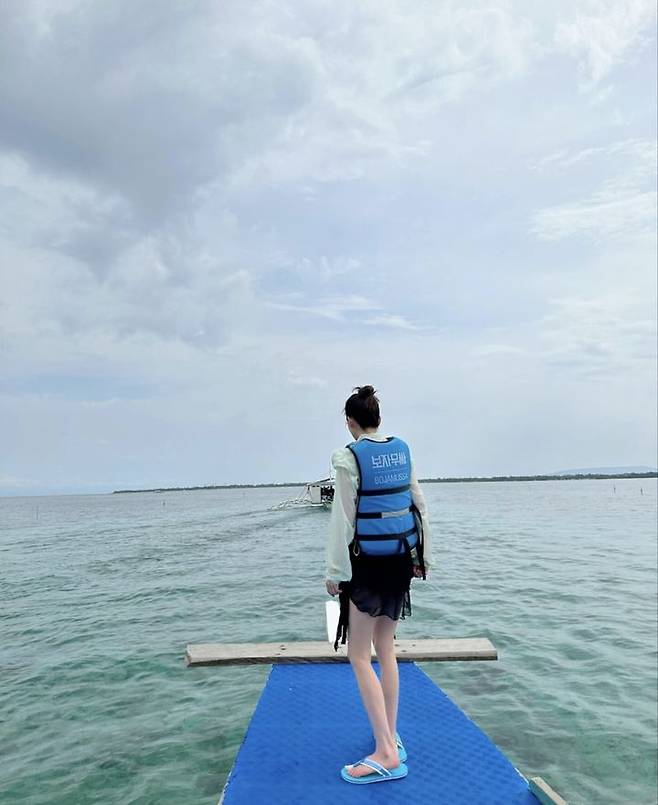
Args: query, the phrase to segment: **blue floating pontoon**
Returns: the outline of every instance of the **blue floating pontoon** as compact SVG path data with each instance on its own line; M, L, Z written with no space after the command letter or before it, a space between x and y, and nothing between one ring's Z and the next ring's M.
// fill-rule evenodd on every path
M372 732L360 698L354 673L348 664L310 663L273 666L227 781L220 805L342 805L379 803L409 805L540 805L540 800L530 790L529 783L477 725L412 661L399 664L400 688L398 728L408 754L408 777L359 787L342 781L339 769L375 751ZM378 663L373 663L374 670L379 673Z

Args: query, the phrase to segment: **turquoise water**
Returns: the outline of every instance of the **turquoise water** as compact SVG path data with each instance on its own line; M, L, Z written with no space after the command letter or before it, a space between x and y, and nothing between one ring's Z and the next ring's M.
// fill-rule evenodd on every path
M260 489L178 493L0 499L0 635L2 639L0 703L1 744L0 803L159 803L216 803L269 670L268 666L186 669L183 659L186 643L324 639L323 559L328 513L321 510L268 510L294 490ZM498 663L429 663L422 666L488 734L524 774L544 776L571 804L656 804L656 479L644 480L432 484L424 486L432 517L436 569L427 581L412 581L413 615L399 626L398 637L488 636L500 651Z

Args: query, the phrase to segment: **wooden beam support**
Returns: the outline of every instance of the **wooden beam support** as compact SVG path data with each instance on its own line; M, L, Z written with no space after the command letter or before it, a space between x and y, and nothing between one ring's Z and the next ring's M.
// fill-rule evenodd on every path
M274 643L199 644L186 646L186 665L191 666L296 663L348 662L346 646L339 645L339 651L335 652L332 646L325 642L305 641L304 642ZM497 660L497 651L487 638L466 638L462 639L434 639L400 640L395 642L397 661L462 661Z

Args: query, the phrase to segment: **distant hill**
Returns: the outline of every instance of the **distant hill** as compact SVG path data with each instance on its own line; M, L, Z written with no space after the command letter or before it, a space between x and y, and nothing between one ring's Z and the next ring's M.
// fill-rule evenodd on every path
M549 474L556 475L592 474L617 474L634 473L657 472L657 467L641 466L613 466L611 467L595 467L571 469L566 469L555 471Z

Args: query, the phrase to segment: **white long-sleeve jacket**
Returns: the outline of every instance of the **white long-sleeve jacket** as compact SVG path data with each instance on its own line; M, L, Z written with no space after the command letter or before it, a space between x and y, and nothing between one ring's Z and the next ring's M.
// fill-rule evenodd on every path
M329 527L329 537L326 550L326 579L336 582L351 580L351 566L348 547L354 536L357 494L359 481L359 473L355 458L349 448L345 447L335 450L331 457L331 464L335 471L335 488ZM428 514L425 499L416 477L412 457L410 485L412 499L421 516L423 528L423 547L424 563L427 570L431 567L432 561ZM376 441L384 441L389 437L376 433L361 434L360 439L370 439ZM416 559L415 547L412 551L412 556Z

